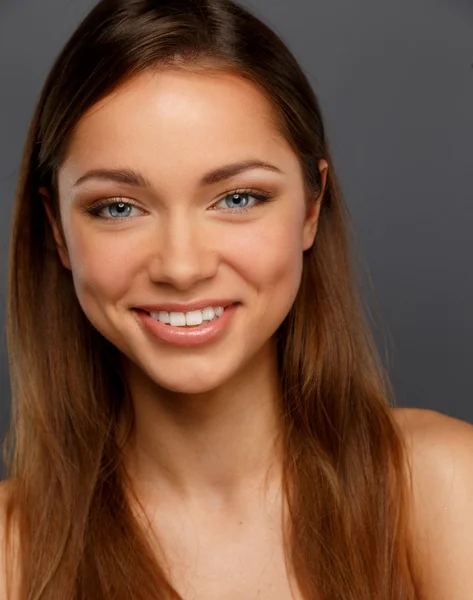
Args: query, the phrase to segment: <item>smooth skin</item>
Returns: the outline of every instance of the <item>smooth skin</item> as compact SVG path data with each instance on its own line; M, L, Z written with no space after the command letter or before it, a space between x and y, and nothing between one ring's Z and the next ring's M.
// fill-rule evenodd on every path
M47 189L40 189L64 267L72 271L77 297L88 319L120 350L136 414L135 428L125 456L141 501L163 548L173 583L186 600L238 599L287 600L298 597L296 587L285 569L281 530L280 442L276 409L280 395L274 334L292 305L300 282L303 252L316 243L317 222L327 175L327 162L319 161L323 187L318 197L305 199L301 169L296 156L278 130L269 103L256 87L232 74L171 71L144 73L125 84L80 119L59 174L60 206L65 245L50 211ZM393 412L405 433L414 468L414 493L411 520L413 555L419 592L427 600L472 600L473 590L473 426L431 411L399 409ZM143 329L132 307L152 303L193 301L205 298L231 298L240 303L228 333L217 342L194 348L177 348L159 342ZM262 161L272 168L250 168L228 177L203 178L208 173L243 161ZM99 216L92 216L84 210L103 199L133 204L126 219L116 212L117 206L103 207ZM90 177L95 170L121 170L121 183L103 175ZM232 204L232 194L241 191L245 210ZM272 196L268 202L257 202L254 193ZM135 181L124 182L124 172L134 171ZM165 558L156 543L158 559Z

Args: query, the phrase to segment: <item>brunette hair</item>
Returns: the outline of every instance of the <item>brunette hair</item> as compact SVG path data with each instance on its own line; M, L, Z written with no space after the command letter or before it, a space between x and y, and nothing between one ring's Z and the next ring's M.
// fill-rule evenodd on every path
M7 329L12 395L12 421L6 453L11 485L9 521L19 536L21 564L21 600L87 600L153 600L178 597L150 546L144 528L128 502L117 416L127 409L126 385L119 370L119 352L88 321L77 300L70 271L62 266L39 192L41 185L49 189L54 212L59 215L56 176L72 132L85 112L128 79L148 69L178 68L229 71L252 82L265 94L274 111L275 122L300 159L309 202L322 188L317 162L325 158L329 166L315 244L305 253L301 286L292 309L277 332L283 399L283 424L285 439L284 480L289 510L285 541L287 561L306 600L408 600L413 598L407 547L407 462L402 436L393 418L389 401L391 391L367 327L363 306L357 294L349 241L349 220L330 155L318 100L301 68L280 38L247 10L229 0L102 0L79 26L59 56L45 84L28 135L14 209L8 288Z

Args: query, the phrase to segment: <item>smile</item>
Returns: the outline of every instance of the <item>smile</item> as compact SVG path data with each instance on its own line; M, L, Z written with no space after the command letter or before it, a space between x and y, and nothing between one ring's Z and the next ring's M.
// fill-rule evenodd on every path
M223 313L225 309L221 306L217 306L213 307L207 307L202 310L195 310L187 312L170 312L166 311L152 312L148 313L152 319L159 321L172 327L191 327L198 326L205 322L210 322L219 318Z
M186 347L192 347L210 344L224 338L232 330L232 323L239 308L239 302L225 306L211 306L186 312L162 311L157 312L140 309L135 309L134 312L145 331L158 341L167 345Z

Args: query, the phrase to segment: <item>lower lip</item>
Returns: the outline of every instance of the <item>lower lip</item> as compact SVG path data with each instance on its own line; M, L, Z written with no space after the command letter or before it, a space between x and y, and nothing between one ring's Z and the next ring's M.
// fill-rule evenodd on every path
M135 309L134 311L137 315L144 326L151 334L162 342L166 344L183 347L190 347L197 346L213 342L218 340L228 331L234 315L238 306L236 303L225 308L221 316L209 322L205 322L198 326L188 327L173 327L152 318L147 312Z

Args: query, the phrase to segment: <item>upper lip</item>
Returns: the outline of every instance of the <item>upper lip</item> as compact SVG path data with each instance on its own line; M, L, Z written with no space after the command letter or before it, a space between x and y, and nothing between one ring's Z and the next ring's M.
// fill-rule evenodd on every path
M236 301L228 299L208 299L185 303L166 303L143 305L136 306L136 308L149 313L154 312L184 312L184 313L196 310L201 310L208 307L221 307L226 308L226 307L236 303Z

